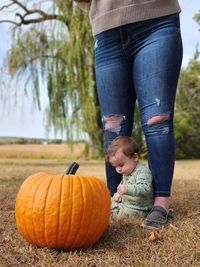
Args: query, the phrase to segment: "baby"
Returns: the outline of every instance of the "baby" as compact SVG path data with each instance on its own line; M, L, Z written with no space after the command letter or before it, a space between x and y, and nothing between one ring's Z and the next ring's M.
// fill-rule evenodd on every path
M106 156L106 160L114 167L119 174L122 174L123 177L121 182L117 188L117 192L113 196L111 200L111 215L114 217L135 216L133 215L145 216L151 209L153 205L153 195L152 176L151 172L148 167L143 164L139 162L139 147L137 143L130 137L126 136L120 136L115 139L111 143L107 150Z

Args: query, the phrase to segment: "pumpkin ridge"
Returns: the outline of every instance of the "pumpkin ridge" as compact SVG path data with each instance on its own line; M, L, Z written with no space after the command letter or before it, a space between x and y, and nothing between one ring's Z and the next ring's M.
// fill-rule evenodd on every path
M111 202L110 193L107 191L109 203L108 202L106 198L104 197L105 195L104 189L105 183L104 185L103 180L101 184L99 183L100 188L101 186L101 192L103 208L101 211L102 213L102 217L105 218L107 212L107 208L111 209L110 208ZM109 215L106 222L104 219L104 223L108 224L107 225L108 227L109 223L110 216ZM100 233L101 236L104 233Z
M87 246L92 244L91 239L91 235L92 234L88 235L90 233L91 227L90 225L87 229L87 231L85 235L85 237L81 243L80 245L81 247L83 243L84 245L85 243L84 247L85 246ZM96 195L95 197L95 191L93 187L93 184L89 178L88 180L88 177L85 177L85 179L87 179L88 183L89 183L92 194L92 198L95 199ZM90 217L90 219L93 223L94 219L92 218L94 218L96 214L95 215L94 205L94 201L92 201L92 205L91 212L92 210ZM86 243L85 239L86 240L89 239L89 243L88 241L86 245L85 242Z
M70 192L72 192L71 194L73 197L74 193L74 188L73 183L74 185L73 179L73 175L66 175L68 176L67 179L70 179ZM70 215L69 226L68 231L67 231L65 240L64 245L65 243L65 247L68 247L66 246L68 238L71 228L72 215L71 217ZM71 202L70 214L72 214L73 210L73 201L69 201Z
M94 240L99 239L99 238L103 233L105 231L105 210L104 212L105 206L105 201L103 200L107 199L105 197L105 193L104 189L105 185L103 181L99 180L98 181L96 177L92 177L94 178L94 183L96 187L98 187L99 190L98 190L100 194L99 195L99 199L98 201L102 208L98 210L100 211L99 212L98 216L95 217L100 218L101 222L104 224L99 224L97 220L96 226L96 230L97 231L93 232L97 234L93 236ZM103 223L102 221L102 217L104 219ZM108 223L106 223L107 225L108 227Z
M95 233L93 237L94 240L98 239L96 238L99 237L99 229L103 228L102 227L102 225L98 223L97 219L95 220L96 222L96 231L93 233ZM98 205L99 203L98 208L100 204L101 206L102 204L101 195L102 195L101 193L100 197L98 193ZM96 186L96 187L100 188L99 184L99 180L98 182L94 176L94 183ZM101 209L99 209L98 216L95 217L98 218L99 218L99 215L101 215Z
M71 205L70 198L71 200L70 189L70 177L65 175L63 175L62 184L62 192L60 200L60 205L59 210L60 208L59 219L59 231L57 237L57 248L64 248L65 246L65 242L66 236L68 232L69 226L69 213L71 210Z
M21 185L17 196L16 199L15 209L16 211L15 215L16 219L16 224L18 229L20 233L24 235L25 239L28 240L27 236L26 238L26 232L25 235L23 229L21 225L25 226L24 225L24 222L23 224L21 223L24 218L24 217L21 216L21 210L19 210L18 206L22 206L20 205L19 204L19 200L21 203L20 196L21 192L26 185L24 181L24 184ZM24 207L23 212L25 209Z
M24 231L25 229L25 236L27 236L30 241L30 243L35 244L35 242L31 236L30 238L29 231L26 226L28 225L25 223L26 219L26 215L24 216L22 216L23 220L22 222L23 228ZM38 174L31 176L32 179L33 185L34 187L34 184L40 180L41 180L41 179L44 174L45 173L40 173L40 176L38 177L35 175L39 175ZM32 218L31 222L33 227L33 231L35 240L37 240L34 227L33 220ZM25 215L27 211L27 206L28 198L27 201L25 203L24 207ZM33 200L32 202L32 206L31 204L32 208L30 208L33 209ZM37 179L33 178L32 177L36 176L37 177L35 178ZM37 187L39 187L40 184L39 183ZM31 214L32 214L32 210L31 210ZM35 192L34 195L35 197Z
M77 180L80 185L80 181L79 176L75 175L72 175L75 177L71 179L77 179L74 182L73 190L72 199L72 212L70 224L72 227L69 229L72 230L72 233L70 233L70 230L68 234L70 236L70 240L75 235L77 236L77 234L79 230L80 229L76 229L76 233L74 230L76 228L73 228L74 224L74 220L76 219L76 213L74 216L74 211L75 209L73 205L75 202L76 204L76 198L75 200L76 195L74 191L75 188L76 190L77 184ZM71 245L74 244L74 240L71 240L67 242L69 242L68 246L69 245L72 248L76 248L78 247ZM75 223L76 225L76 220ZM82 219L82 216L81 217Z
M75 248L76 246L76 241L78 236L79 238L81 227L81 226L83 219L84 215L83 217L85 211L84 196L83 192L84 188L84 185L83 187L81 176L77 176L78 179L81 185L81 192L80 194L82 195L82 199L83 207L81 214L81 219L79 224L78 231L76 234L76 237L73 241L70 246L73 247L75 243Z
M44 239L46 244L48 245L48 243L46 239L46 228L47 230L46 225L46 218L45 220L46 214L46 206L48 195L50 190L49 190L52 184L53 180L52 178L55 176L53 174L51 177L51 180L47 189L46 198L45 196L44 205L44 211L43 215L44 227Z
M41 184L40 182L37 186L37 188L35 190L33 198L32 197L31 211L32 217L31 215L32 221L31 219L32 223L32 225L35 241L32 243L36 244L40 243L39 242L37 238L36 229L35 224L33 218L33 214L34 202L36 194ZM44 175L44 174L45 173L41 174L42 181L44 179L43 175Z
M60 210L61 206L60 208L62 195L63 189L63 183L64 173L61 178L61 184L60 195L60 199L58 207L59 207L58 221L57 224L58 225L56 237L56 245L58 248L58 240L60 228L60 217L61 211Z

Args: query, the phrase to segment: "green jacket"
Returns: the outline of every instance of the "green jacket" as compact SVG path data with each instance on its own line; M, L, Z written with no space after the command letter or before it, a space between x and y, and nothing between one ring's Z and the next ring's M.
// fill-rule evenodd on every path
M140 214L143 215L149 211L152 208L154 199L152 181L152 175L150 170L144 164L140 163L138 163L136 167L132 173L128 176L123 176L121 183L125 185L125 190L126 188L125 194L122 195L121 203L115 202L113 198L112 201L112 212L114 216L122 215L126 215L131 216L136 214ZM118 213L120 214L115 214Z

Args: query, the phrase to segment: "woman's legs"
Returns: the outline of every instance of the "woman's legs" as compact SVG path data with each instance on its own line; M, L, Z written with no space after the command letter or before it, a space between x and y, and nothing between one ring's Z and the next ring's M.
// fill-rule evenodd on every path
M148 153L148 162L154 178L155 205L162 206L164 210L168 210L170 193L174 167L175 153L173 126L173 118L176 89L182 58L182 47L178 15L174 15L165 17L131 24L126 25L95 36L96 78L101 109L102 119L104 129L105 149L117 135L131 135L133 122L133 115L135 99L135 90L138 100L141 117L141 122L147 143ZM111 194L115 193L118 184L121 178L109 164L106 168L107 174L107 181Z
M178 16L169 16L157 21L157 29L155 30L156 23L153 30L146 39L141 50L136 54L133 66L133 73L136 93L137 95L140 111L142 127L145 135L148 152L148 160L154 179L155 204L158 204L168 209L170 192L174 168L175 152L173 123L174 105L177 84L182 60L182 45L180 33Z
M155 225L160 226L167 224L167 214L169 207L169 198L171 193L171 189L174 167L175 155L174 132L173 126L174 106L177 85L182 59L182 44L179 26L179 19L177 15L162 18L157 20L157 29L154 24L154 31L151 31L149 35L143 43L142 47L136 55L133 65L133 73L135 88L139 105L141 118L141 122L147 145L149 166L151 170L154 180L154 187L155 199L154 206L160 206L148 215L142 226L150 226Z
M132 66L130 61L126 57L122 48L120 32L119 28L100 34L95 37L95 62L96 80L101 111L104 134L105 150L117 135L131 135L133 126L133 115L135 99L135 95L133 86L132 71ZM109 163L106 163L106 167L107 185L112 196L117 191L117 187L122 178Z

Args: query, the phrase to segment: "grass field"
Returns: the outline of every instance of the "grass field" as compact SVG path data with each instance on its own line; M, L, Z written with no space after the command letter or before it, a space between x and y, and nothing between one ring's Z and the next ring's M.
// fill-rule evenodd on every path
M89 160L85 160L82 155L83 148L77 147L72 151L65 145L10 145L5 146L0 146L0 267L34 266L41 267L54 267L69 266L77 267L81 266L100 267L122 267L127 266L144 267L148 266L163 267L200 267L200 161L176 161L171 207L174 211L175 217L171 225L167 228L155 233L157 237L156 241L149 241L150 231L141 228L140 226L142 219L137 217L115 221L111 221L109 227L100 240L92 247L83 250L69 251L53 250L46 248L37 248L25 242L19 234L16 228L14 206L15 208L15 199L20 186L26 177L38 171L46 171L54 173L63 173L72 161L77 161L81 164L77 173L84 175L96 175L105 181L104 165L104 161Z
M33 158L38 159L36 158L43 159L41 158L54 159L71 159L75 156L78 159L83 158L84 146L84 144L79 144L75 146L72 146L64 144L47 144L49 145L43 144L45 145L37 144L14 144L12 145L1 145L0 148L0 158Z

